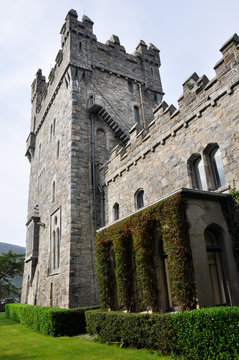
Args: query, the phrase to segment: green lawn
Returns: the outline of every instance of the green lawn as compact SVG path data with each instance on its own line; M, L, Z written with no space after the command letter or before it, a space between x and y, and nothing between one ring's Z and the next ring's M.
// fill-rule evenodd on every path
M16 322L6 319L4 313L0 313L0 359L3 360L7 359L12 360L42 359L47 360L61 359L68 360L76 359L85 360L110 360L108 359L115 360L119 359L126 360L161 360L172 359L168 357L160 357L145 350L123 349L117 347L97 343L93 341L79 337L62 337L56 338L40 334Z

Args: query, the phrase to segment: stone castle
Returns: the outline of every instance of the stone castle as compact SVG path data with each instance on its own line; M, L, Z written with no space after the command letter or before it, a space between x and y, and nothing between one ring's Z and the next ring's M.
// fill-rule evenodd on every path
M147 45L141 40L133 54L127 54L118 37L114 35L104 44L98 42L93 32L93 22L85 15L80 23L76 10L70 10L61 31L61 47L47 81L39 69L32 84L32 105L31 124L26 153L31 165L28 209L26 254L22 296L22 303L69 308L97 304L97 282L95 269L94 240L96 231L174 193L185 193L188 199L187 215L190 225L189 231L194 268L198 305L205 306L224 304L239 305L239 282L232 247L232 238L220 204L227 199L230 186L239 187L239 37L235 34L221 47L222 58L214 67L216 75L211 81L204 75L192 74L183 85L183 92L178 101L178 109L162 100L164 95L159 74L160 61L159 50L152 44ZM164 312L170 307L167 301L162 299Z

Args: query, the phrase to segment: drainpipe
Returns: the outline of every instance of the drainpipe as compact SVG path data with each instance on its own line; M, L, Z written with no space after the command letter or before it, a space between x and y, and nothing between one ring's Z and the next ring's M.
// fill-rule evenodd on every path
M94 117L92 113L91 114L91 129L92 133L91 140L91 149L92 157L91 161L92 173L92 179L93 197L93 201L94 215L93 213L94 221L94 235L96 232L97 217L96 212L96 188L95 169L95 134Z
M140 102L141 111L143 123L144 130L146 128L145 117L144 110L143 101L142 90L142 86L140 82L138 85L139 86Z
M96 230L97 219L96 208L96 189L95 168L95 131L94 116L91 112L90 116L91 122L91 157L92 177L93 198L93 203L94 231L94 235L93 235L95 238ZM94 260L93 241L92 236L90 236L91 248L91 257L93 273L93 281L95 293L95 302L97 302L97 298L96 291L97 290L96 279L94 264Z

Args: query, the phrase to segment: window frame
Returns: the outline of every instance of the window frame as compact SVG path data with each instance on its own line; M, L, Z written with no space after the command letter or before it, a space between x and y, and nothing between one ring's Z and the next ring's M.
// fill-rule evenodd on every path
M144 203L144 190L141 188L139 189L135 192L135 209L138 209L136 210L143 208L145 206Z
M115 221L119 220L119 205L116 201L116 203L114 203L113 208L113 220Z

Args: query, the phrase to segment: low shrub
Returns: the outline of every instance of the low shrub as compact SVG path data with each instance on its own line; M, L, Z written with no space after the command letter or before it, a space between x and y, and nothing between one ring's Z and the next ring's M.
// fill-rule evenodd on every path
M47 335L58 336L72 336L80 334L85 332L86 328L85 315L85 310L96 309L98 306L89 307L85 307L73 309L66 309L46 307L22 304L7 304L5 307L6 318L19 322L40 332Z
M188 311L184 313L175 314L173 317L173 325L176 330L177 336L177 342L181 352L184 356L185 359L239 359L239 307L218 307L216 308L205 308L200 310Z
M162 355L178 355L185 359L234 359L239 358L239 307L222 307L218 308L207 308L199 310L186 311L182 313L168 314L134 314L115 312L91 311L86 312L87 331L91 334L97 334L99 341L106 343L117 343L122 346L129 347L146 348L155 350Z
M114 312L94 311L87 311L86 315L87 331L93 335L97 334L99 342L108 343L118 343L120 346L127 347L146 348L160 351L161 354L166 354L175 353L177 346L175 343L176 332L173 326L171 314L154 314L152 315L146 314Z

